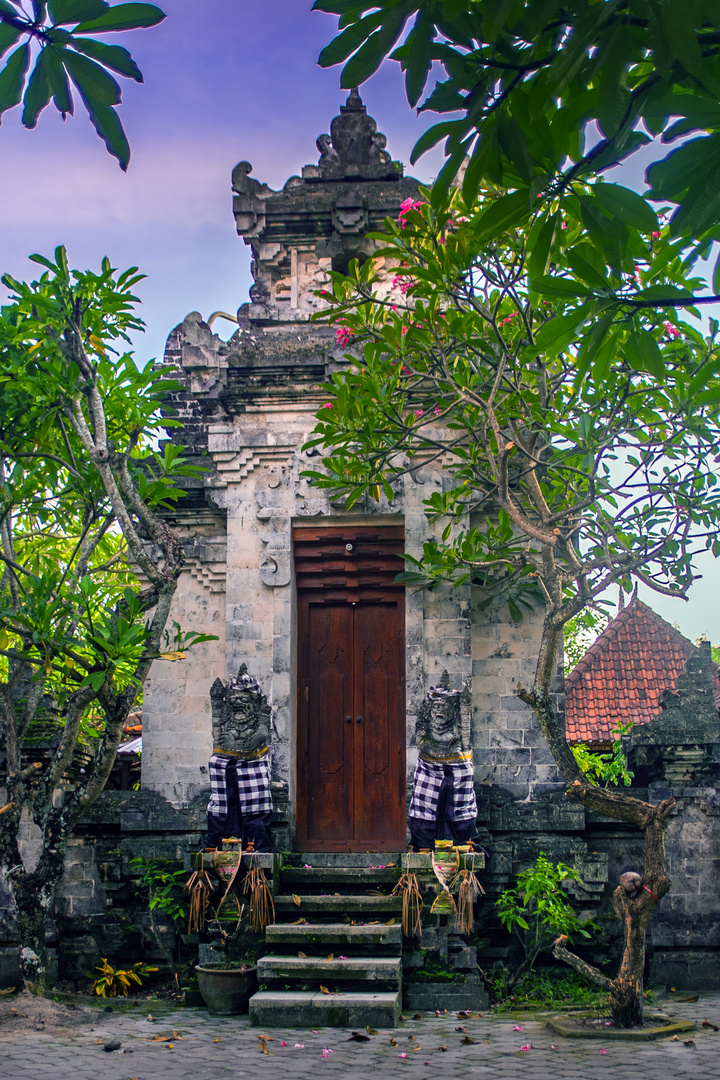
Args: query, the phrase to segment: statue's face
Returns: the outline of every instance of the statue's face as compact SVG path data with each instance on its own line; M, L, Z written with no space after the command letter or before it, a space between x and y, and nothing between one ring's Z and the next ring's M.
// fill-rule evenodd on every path
M241 726L245 724L254 712L252 707L255 702L256 696L242 690L236 689L231 689L228 695L228 700L233 716L233 724L237 726Z
M445 736L453 732L456 726L456 703L454 699L432 701L430 709L430 722L431 732L434 738Z

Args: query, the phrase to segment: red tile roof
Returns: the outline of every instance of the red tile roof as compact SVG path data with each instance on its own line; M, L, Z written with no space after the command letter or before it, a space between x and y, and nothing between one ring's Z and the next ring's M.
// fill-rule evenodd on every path
M567 739L571 742L610 743L619 722L647 723L660 712L659 695L665 689L672 689L694 647L692 643L636 597L604 630L565 680L565 707ZM720 708L720 668L714 664L713 673L715 702Z

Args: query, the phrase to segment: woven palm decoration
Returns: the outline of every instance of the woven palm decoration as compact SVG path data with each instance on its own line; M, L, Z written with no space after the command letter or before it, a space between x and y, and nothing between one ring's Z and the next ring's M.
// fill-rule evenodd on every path
M392 895L402 892L402 930L405 937L422 938L422 927L421 914L424 904L416 873L406 870L393 890Z
M463 863L463 869L460 869L451 882L451 888L458 890L457 915L457 927L460 933L471 933L474 923L474 914L473 905L478 895L485 895L484 890L475 872L475 856L471 852L461 856Z
M254 865L256 853L249 853L250 867L243 881L243 893L249 894L250 926L253 931L259 933L264 933L268 922L275 922L275 910L271 892L268 885L264 870Z
M214 867L224 891L214 914L218 922L231 921L239 922L242 910L238 899L233 890L233 885L239 869L241 860L241 851L238 844L238 850L216 851L214 855Z
M188 933L201 932L205 927L207 920L207 913L209 905L210 895L213 890L213 885L206 871L201 868L195 870L185 885L185 889L190 893L190 903L188 923Z

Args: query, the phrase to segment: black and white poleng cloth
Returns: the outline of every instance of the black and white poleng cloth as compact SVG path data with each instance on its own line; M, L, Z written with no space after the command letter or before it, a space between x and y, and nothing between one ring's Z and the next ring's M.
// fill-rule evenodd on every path
M452 820L456 822L476 820L478 811L474 783L474 772L472 758L469 754L468 759L449 762L430 762L420 757L416 765L412 799L408 813L408 817L428 821L436 821L438 814L438 802L441 788L446 777L452 780Z
M209 759L209 774L211 794L207 809L208 813L220 818L226 818L233 799L228 790L228 783L236 784L240 812L243 817L272 810L269 758L267 754L258 758L244 759L214 753Z

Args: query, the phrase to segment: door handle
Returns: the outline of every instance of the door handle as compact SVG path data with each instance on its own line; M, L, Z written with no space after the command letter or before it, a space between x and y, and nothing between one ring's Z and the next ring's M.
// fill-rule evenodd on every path
M362 722L362 716L356 716L356 723L359 724Z
M346 715L345 720L347 723L351 723L352 721L352 716L350 715Z

